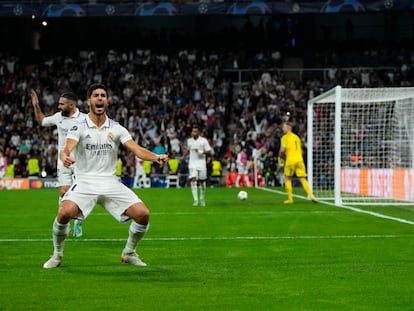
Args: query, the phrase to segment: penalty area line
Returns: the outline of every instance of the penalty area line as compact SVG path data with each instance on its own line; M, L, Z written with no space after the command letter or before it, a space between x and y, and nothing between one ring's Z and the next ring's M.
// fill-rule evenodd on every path
M410 221L405 219L390 216L375 212L365 210L349 206L341 205L335 205L335 204L324 201L320 201L319 204L323 204L341 208L350 210L359 213L367 214L378 218L381 218L390 220L411 225L414 225L414 221ZM283 195L287 195L286 194L285 192L272 189L264 188L255 188L261 190L275 193ZM307 197L298 195L293 196L299 198L307 200Z

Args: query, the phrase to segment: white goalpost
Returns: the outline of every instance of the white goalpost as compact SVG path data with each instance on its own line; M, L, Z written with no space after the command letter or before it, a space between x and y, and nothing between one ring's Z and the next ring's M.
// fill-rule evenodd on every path
M308 150L307 167L309 182L316 197L325 200L331 200L338 205L414 205L414 88L407 87L391 88L343 88L337 85L336 87L308 101L307 128L308 132L307 143Z

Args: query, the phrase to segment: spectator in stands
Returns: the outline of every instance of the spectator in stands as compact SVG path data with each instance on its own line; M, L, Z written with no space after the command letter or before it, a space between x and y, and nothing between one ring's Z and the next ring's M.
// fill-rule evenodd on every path
M248 168L249 170L248 163L248 155L246 151L246 147L242 146L237 154L236 161L238 174L236 182L236 187L250 187L251 185L249 181Z
M170 143L170 151L175 153L177 155L181 153L181 143L176 132L173 132L169 141Z
M6 173L7 165L7 159L4 155L3 151L1 149L0 151L0 178L4 177L5 173Z
M26 177L28 176L28 172L25 166L23 165L18 157L15 157L13 160L14 173L13 177L22 178Z
M40 166L41 176L44 177L48 177L46 176L52 177L53 175L53 170L54 170L52 166L50 165L49 164L46 157L43 156L40 161Z
M238 178L238 173L236 168L234 167L232 167L230 171L227 174L226 183L226 187L231 187L236 186L236 182Z
M152 150L155 154L164 154L167 152L166 149L163 144L163 140L161 136L157 133L156 132L154 139L153 138L154 144L154 146ZM164 167L162 166L154 166L156 171L156 174L163 174L164 172Z
M272 150L270 150L266 152L266 149L264 149L263 155L262 159L264 167L265 183L266 185L271 186L277 186L278 184L277 180L278 170L278 160L277 156L275 156Z

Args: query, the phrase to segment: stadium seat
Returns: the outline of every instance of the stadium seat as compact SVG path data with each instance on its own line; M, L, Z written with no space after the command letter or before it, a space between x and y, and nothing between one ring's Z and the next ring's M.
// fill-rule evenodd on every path
M30 158L27 163L29 174L29 176L37 176L40 174L40 170L39 161L37 158Z
M151 173L152 165L152 162L150 161L143 161L142 165L145 173L148 177Z
M139 187L142 188L149 188L151 187L151 183L150 176L152 168L152 162L150 161L143 161L142 166L145 174L140 177L139 180Z
M15 171L15 166L12 162L11 164L8 164L4 175L3 177L8 178L14 178L15 176L14 169Z
M178 159L169 159L168 162L168 168L167 183L167 187L174 186L178 188L180 188L179 181L179 176L178 171L179 173L179 167L180 163Z
M222 166L220 161L218 160L213 160L212 163L212 172L210 178L210 185L212 186L221 184L222 172Z

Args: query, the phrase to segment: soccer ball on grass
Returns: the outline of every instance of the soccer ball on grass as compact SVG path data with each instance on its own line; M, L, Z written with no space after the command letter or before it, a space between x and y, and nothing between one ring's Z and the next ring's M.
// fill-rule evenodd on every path
M245 191L239 191L238 195L237 196L239 200L244 201L242 200L247 200L248 196L247 192Z

